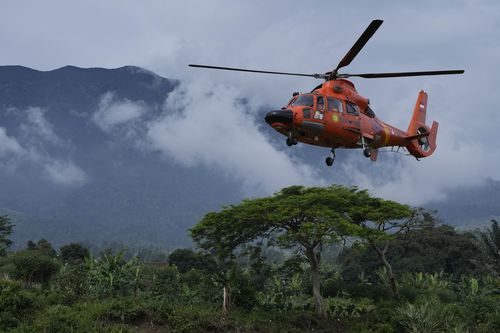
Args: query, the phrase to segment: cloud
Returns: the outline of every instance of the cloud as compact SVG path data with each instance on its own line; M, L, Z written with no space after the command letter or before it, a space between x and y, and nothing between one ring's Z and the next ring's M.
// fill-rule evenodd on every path
M492 0L422 1L412 3L388 1L338 4L331 1L319 1L313 6L306 6L300 1L245 2L221 1L217 3L187 0L182 2L153 2L148 7L134 1L105 2L95 0L77 4L60 1L56 4L32 3L27 7L15 2L4 5L0 15L0 38L4 43L4 51L0 55L1 63L19 63L42 69L52 69L69 63L86 67L100 66L115 67L130 64L146 67L165 76L188 81L204 77L209 85L214 83L239 89L253 106L265 104L278 107L285 103L293 91L308 91L318 83L311 79L189 69L186 65L191 62L227 66L310 73L328 71L334 67L372 19L381 18L385 23L346 70L350 73L465 68L465 76L369 80L353 79L359 92L370 99L378 117L401 128L406 128L417 93L422 87L429 93L431 110L429 117L440 122L437 151L433 156L420 162L404 157L387 160L382 153L379 162L371 164L354 151L343 160L338 158L334 167L347 174L346 182L368 187L392 198L403 197L409 201L433 200L442 196L443 188L480 181L485 176L500 177L500 151L495 145L498 119L496 94L490 92L500 85L500 80L494 68L500 68L500 47L494 42L500 34L500 3ZM260 160L261 152L257 148L254 155L240 153L247 147L240 147L237 154L218 139L208 125L220 127L226 141L246 144L247 130L259 141L262 135L252 121L250 130L241 125L235 127L239 120L225 115L237 131L232 132L203 112L203 99L215 100L204 95L187 92L185 98L203 98L199 101L183 101L181 105L198 106L198 112L186 108L181 114L167 116L150 124L148 137L154 148L186 165L208 165L224 170L240 167L235 161L225 164L233 155L245 160L247 167ZM274 166L266 164L272 174L278 168L296 169L290 156L275 148L263 145L283 161ZM103 116L100 122L104 130L114 129L119 125ZM133 117L120 125L128 125L142 118L136 111L127 111ZM187 134L171 124L181 125L197 132ZM219 161L215 161L204 150L216 150ZM226 172L234 177L249 171L243 169L239 174L235 169ZM206 123L207 127L190 117L197 117ZM313 172L324 165L307 167ZM51 50L51 52L33 52L33 50ZM211 116L223 110L211 110ZM19 26L20 21L30 23Z
M158 151L187 167L194 167L200 165L217 169L225 175L241 181L245 192L254 194L259 193L269 193L290 184L310 184L319 182L313 177L315 173L312 167L293 159L284 152L276 149L263 134L256 123L252 111L256 106L244 105L241 99L242 95L234 88L221 85L213 85L203 80L196 80L179 87L168 96L165 105L165 114L148 125L147 139L153 149Z
M48 111L44 108L36 107L30 107L24 110L27 117L26 122L20 126L25 135L30 137L34 139L34 141L38 141L42 140L50 144L58 146L59 145L63 145L64 143L54 131L52 124L45 118L45 113Z
M25 153L24 149L22 147L14 137L9 137L6 132L6 130L4 127L0 127L0 158L9 155L21 155Z
M70 145L61 138L55 133L53 125L48 121L45 115L48 111L47 109L38 107L30 107L23 110L16 110L21 117L21 122L18 127L20 135L17 137L8 136L5 128L0 127L0 165L15 171L17 167L23 163L31 163L39 167L43 172L43 177L54 183L64 186L80 186L88 181L88 177L85 172L72 161L70 159L53 156L55 151L62 152L68 155Z
M87 182L88 178L83 170L81 169L71 161L61 160L48 160L43 163L44 170L49 179L55 183L60 185L69 186L81 186Z
M144 103L131 101L127 99L118 100L112 92L108 92L102 96L100 100L98 110L93 114L92 119L96 125L98 125L103 131L107 132L111 131L114 127L136 120L146 113L146 108Z
M369 189L372 193L382 197L414 205L422 205L434 201L444 199L446 191L458 185L476 185L482 183L488 175L495 174L499 152L497 148L495 153L489 152L480 144L468 141L465 137L456 137L448 133L450 129L442 128L438 134L438 147L435 154L430 157L417 161L412 157L401 156L389 157L384 154L380 154L379 161L368 174L360 169L360 164L349 161L342 167L351 170L351 181L360 187Z

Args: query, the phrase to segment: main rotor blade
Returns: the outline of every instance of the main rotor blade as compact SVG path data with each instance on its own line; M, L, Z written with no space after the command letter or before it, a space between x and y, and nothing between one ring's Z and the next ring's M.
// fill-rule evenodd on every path
M402 77L421 76L440 75L463 74L465 70L445 70L441 71L431 71L409 72L403 72L381 73L375 73L353 74L339 74L338 77L341 78L353 77L372 78L385 78Z
M346 54L340 62L334 71L335 73L339 69L346 66L350 64L364 46L377 30L383 22L382 20L373 20L358 39L352 47Z
M204 68L212 69L225 70L235 71L248 72L256 73L273 74L283 75L298 76L308 77L321 78L325 78L325 74L309 74L297 73L283 72L269 71L255 70L238 68L226 67L213 66L205 65L190 64L187 66L191 67Z

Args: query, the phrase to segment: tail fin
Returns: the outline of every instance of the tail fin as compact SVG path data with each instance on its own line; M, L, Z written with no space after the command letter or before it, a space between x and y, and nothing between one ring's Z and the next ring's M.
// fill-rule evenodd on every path
M407 140L408 140L407 148L410 154L418 158L430 156L436 148L436 140L438 127L438 123L434 121L431 128L428 127L425 122L426 121L427 101L428 96L424 91L420 91L415 106L412 117L407 132L408 136Z

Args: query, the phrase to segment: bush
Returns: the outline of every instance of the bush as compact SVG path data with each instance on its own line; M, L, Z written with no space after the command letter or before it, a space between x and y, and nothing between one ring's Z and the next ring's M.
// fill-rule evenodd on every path
M97 259L91 258L86 261L86 269L88 272L88 286L90 295L101 298L112 296L124 296L136 293L139 285L141 274L141 267L136 257L127 261L123 259L124 250L115 254L105 253L101 259Z
M41 307L40 303L40 299L36 291L27 291L22 289L20 284L12 281L0 280L0 330L5 330L16 327L21 324L25 320L30 320L36 310L37 310Z
M334 297L332 298L327 298L325 301L327 305L327 310L329 314L332 318L341 319L349 319L358 318L367 313L374 311L376 307L370 299L366 298L355 299L347 297Z
M170 299L174 299L179 297L181 287L180 279L180 275L176 267L177 266L165 266L161 267L155 267L149 272L152 276L152 282L151 291L153 295L162 296Z
M66 304L70 304L76 302L84 297L88 294L88 272L83 265L73 265L65 264L53 278L51 284L51 290L57 294L61 303Z
M46 285L50 279L60 268L60 264L54 259L37 251L27 250L23 250L9 255L6 260L7 273L14 279L21 280L28 284L39 283Z

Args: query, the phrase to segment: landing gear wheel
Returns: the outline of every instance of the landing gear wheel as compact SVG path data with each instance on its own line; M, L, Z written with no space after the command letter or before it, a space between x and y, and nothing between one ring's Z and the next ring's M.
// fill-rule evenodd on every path
M363 151L363 155L368 158L371 156L371 152L369 148L365 148Z
M295 138L287 138L286 140L286 144L289 146L297 145L298 144L298 140Z
M335 160L331 157L326 157L325 162L327 166L332 166L334 161Z

